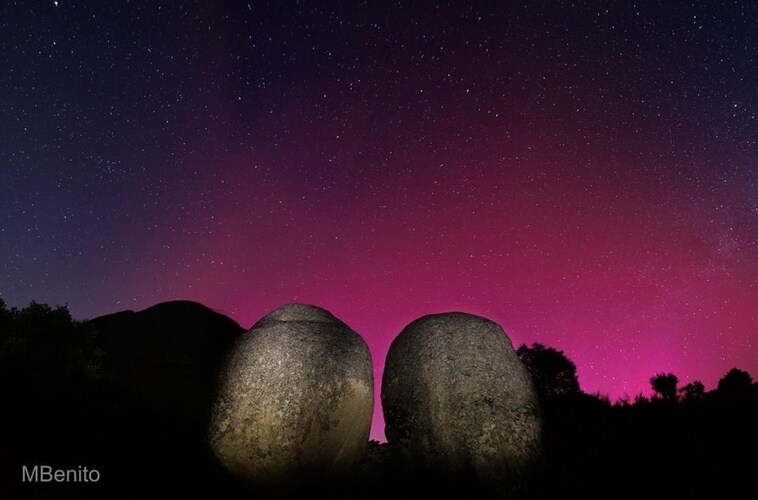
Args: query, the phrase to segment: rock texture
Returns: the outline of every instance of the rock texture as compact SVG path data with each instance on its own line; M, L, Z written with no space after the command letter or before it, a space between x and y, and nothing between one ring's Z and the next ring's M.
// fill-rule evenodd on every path
M408 325L393 342L387 356L382 384L382 400L388 441L403 452L414 463L438 472L453 473L460 477L473 476L485 482L518 483L538 463L540 454L541 424L536 393L529 374L518 358L509 339L498 325L484 318L464 313L447 313L422 317Z
M250 484L285 489L310 479L329 477L344 471L365 453L373 409L373 376L370 355L366 344L356 333L325 310L310 305L288 304L267 315L237 341L222 372L209 430L209 445L217 459L227 469Z

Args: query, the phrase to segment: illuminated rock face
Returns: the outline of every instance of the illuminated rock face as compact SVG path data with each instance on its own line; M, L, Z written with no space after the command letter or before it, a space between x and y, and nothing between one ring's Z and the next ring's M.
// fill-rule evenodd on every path
M232 473L251 484L286 489L313 478L331 477L344 471L364 454L367 444L373 409L373 375L369 351L361 337L327 311L313 306L298 304L288 304L267 315L236 342L222 371L212 413L208 438L210 447L217 460Z
M447 313L422 317L408 325L393 342L386 359L382 387L382 398L388 442L398 447L412 463L433 471L462 477L471 476L487 482L518 483L538 464L540 456L541 424L536 393L530 376L516 354L510 341L500 326L484 318L464 313Z

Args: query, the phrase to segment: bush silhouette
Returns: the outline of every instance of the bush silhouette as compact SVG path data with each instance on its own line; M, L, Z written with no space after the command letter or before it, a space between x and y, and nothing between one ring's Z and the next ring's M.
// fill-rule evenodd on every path
M73 441L82 449L81 438L89 426L88 419L93 417L87 408L96 398L100 380L101 353L94 343L95 331L90 325L73 320L66 307L52 307L34 302L22 309L7 308L4 302L0 302L0 400L4 410L0 416L0 438L16 458L44 451L43 456L49 458L69 454Z
M735 368L731 368L723 378L719 380L717 387L717 391L720 395L729 397L734 396L743 396L748 394L752 383L752 378L748 372Z
M540 398L544 400L553 399L558 397L578 394L580 390L575 365L563 352L539 343L535 343L530 347L523 345L518 348L517 353L519 357L531 374Z
M97 382L101 363L101 354L94 344L95 331L90 325L73 320L67 308L60 306L55 308L34 302L22 310L6 308L4 303L0 304L0 322L3 326L0 335L0 395L12 394L23 399L27 404L47 406L51 401L68 400L82 395L81 389Z
M33 303L22 309L10 308L0 299L0 476L0 498L141 498L207 492L219 498L251 498L249 494L188 441L189 432L177 432L175 417L160 419L161 411L148 412L159 394L169 394L160 408L177 413L185 426L193 407L182 404L180 396L202 392L199 365L188 363L222 340L202 333L226 330L227 341L242 329L225 317L182 304L171 304L149 309L141 320L140 313L120 313L85 323L73 320L67 308ZM698 379L678 388L679 380L673 373L658 373L649 380L656 395L649 399L642 395L615 403L580 391L575 364L560 351L541 344L520 347L517 353L530 371L541 397L545 428L544 469L531 498L598 498L610 495L614 498L705 498L704 492L717 489L724 498L758 498L758 484L754 480L754 452L758 447L758 387L747 372L734 368L721 379L716 390L708 392ZM364 460L355 467L346 482L323 494L328 498L413 498L444 495L466 498L491 498L470 490L468 482L455 491L450 482L419 478L391 445L371 442ZM46 490L36 496L28 494L28 485L20 484L18 471L23 463L94 466L103 471L103 484L79 496L79 490ZM661 404L680 400L684 404Z
M658 373L650 379L650 383L657 399L668 402L677 402L678 386L678 377L671 373Z
M680 396L682 401L687 402L699 401L703 400L705 393L705 389L703 384L698 379L692 382L679 389Z

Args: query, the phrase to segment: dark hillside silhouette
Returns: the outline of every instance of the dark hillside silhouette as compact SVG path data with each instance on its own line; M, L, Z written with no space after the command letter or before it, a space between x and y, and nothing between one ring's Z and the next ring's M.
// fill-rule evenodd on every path
M203 432L210 393L213 388L214 374L225 351L243 329L232 320L200 304L188 301L174 301L159 304L140 312L126 311L97 318L91 321L98 333L97 343L104 354L103 369L110 385L128 401L128 405L138 412L135 418L153 422L171 421L170 432L199 434Z
M162 484L175 490L177 482L189 474L202 484L212 484L220 475L206 454L202 444L216 372L226 350L243 329L230 319L194 302L177 301L159 304L141 312L125 311L83 322L74 321L65 307L52 308L34 303L21 310L0 307L0 394L4 411L0 415L3 466L0 471L0 489L19 487L20 464L52 464L59 467L74 467L80 464L96 465L104 477L93 491L105 488L127 491L141 490L146 484Z
M236 323L196 302L167 302L140 312L125 311L86 322L74 321L66 308L33 303L19 311L0 302L0 498L167 498L198 493L218 498L254 498L220 470L200 443L213 374L226 349L243 330ZM755 472L758 468L758 386L747 372L732 368L710 392L697 379L680 387L676 374L655 374L651 379L652 399L642 396L613 404L603 397L581 392L574 363L563 353L545 345L518 348L518 353L530 371L540 395L545 426L545 457L540 477L517 498L758 498ZM307 491L309 497L352 499L411 499L452 494L461 498L492 498L492 493L452 477L425 477L409 472L390 445L371 442L367 454L342 483L320 491ZM28 485L20 484L20 464L48 463L62 468L85 464L100 469L104 480L93 487Z
M187 470L200 469L195 474L198 481L208 480L205 470L215 473L213 464L204 452L204 437L209 416L210 403L218 371L224 355L235 339L244 331L236 322L198 303L187 301L173 301L159 304L140 312L126 311L93 319L91 323L98 333L97 343L103 353L103 377L109 391L107 418L118 427L118 432L110 437L112 442L118 442L122 452L111 468L117 472L133 469L128 477L120 479L122 488L129 488L134 473L152 483L168 483L179 481L187 475Z

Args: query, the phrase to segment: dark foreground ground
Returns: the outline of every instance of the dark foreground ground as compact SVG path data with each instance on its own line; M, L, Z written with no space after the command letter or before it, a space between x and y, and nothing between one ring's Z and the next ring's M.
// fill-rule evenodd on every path
M548 424L545 463L529 486L510 496L529 498L758 498L758 407L753 399L669 404L658 402L613 407L593 397L583 396L551 402L545 412ZM97 423L103 420L82 418L77 426L59 429L55 422L37 421L29 414L28 425L38 430L38 435L12 436L13 430L4 426L0 486L0 498L166 498L201 493L218 498L261 498L264 492L245 489L210 460L200 444L170 433L169 427L140 426L139 419L121 420L119 430ZM370 443L366 457L343 480L322 485L303 486L290 492L293 498L377 499L419 498L453 493L462 498L495 498L503 494L483 489L458 477L423 475L401 461L387 444ZM103 477L98 484L62 485L58 484L30 485L21 483L21 465L48 464L58 468L96 467ZM117 415L112 415L111 422L119 421Z
M193 302L163 303L141 312L126 311L84 323L73 321L66 309L33 304L22 310L6 309L0 300L0 499L128 499L197 497L245 499L266 497L263 491L245 489L211 460L202 442L214 377L226 349L244 330L229 319ZM640 399L635 404L618 405L581 393L544 399L545 441L544 462L527 485L502 484L492 491L462 477L419 472L423 464L404 462L390 445L369 444L365 458L339 481L293 487L290 498L374 499L463 498L630 498L639 499L662 498L758 498L758 385L746 379L739 387L700 394L681 403L675 395L670 401ZM23 484L22 466L48 465L58 469L94 468L100 472L100 482L73 484Z

